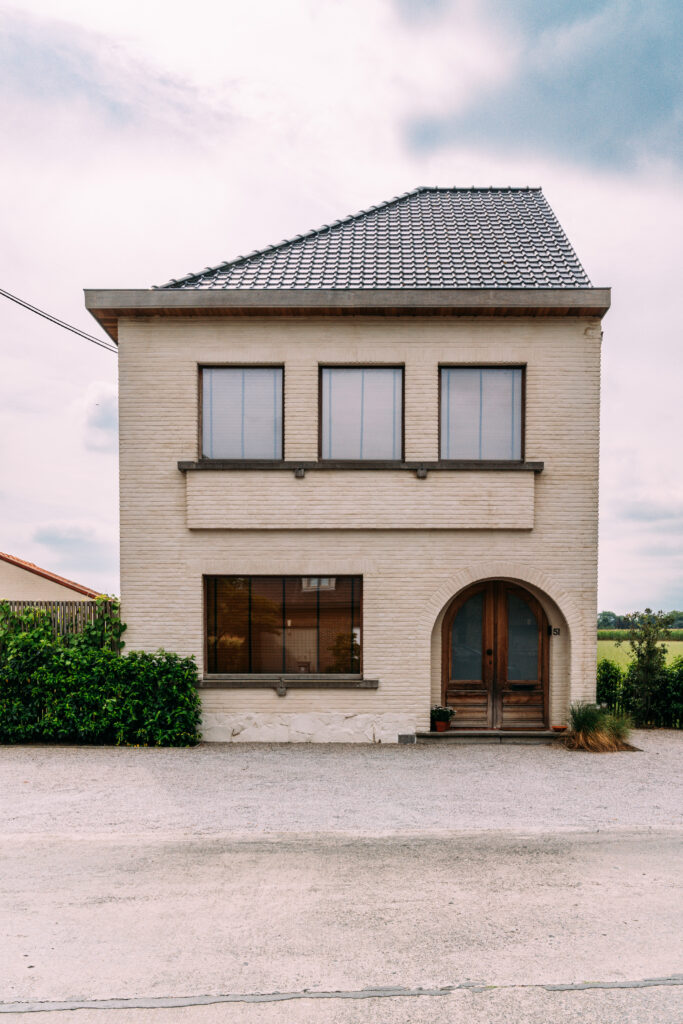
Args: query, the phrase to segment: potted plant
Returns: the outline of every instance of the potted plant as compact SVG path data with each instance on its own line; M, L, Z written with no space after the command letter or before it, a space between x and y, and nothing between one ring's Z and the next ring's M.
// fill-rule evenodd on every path
M434 705L431 709L431 726L433 731L442 732L447 731L450 725L451 719L455 713L454 709L446 706Z

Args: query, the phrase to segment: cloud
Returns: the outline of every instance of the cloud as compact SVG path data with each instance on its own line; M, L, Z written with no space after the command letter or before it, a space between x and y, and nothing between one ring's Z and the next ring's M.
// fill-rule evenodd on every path
M113 536L101 536L89 525L57 523L45 525L35 530L32 540L46 549L43 564L52 570L62 572L88 585L96 578L114 574L118 567L118 546Z
M84 397L84 443L87 450L108 453L117 451L118 437L118 399L116 391L107 383L102 383L90 388Z
M665 524L670 529L672 525L679 524L683 528L683 505L673 502L669 504L644 500L625 504L621 509L621 516L625 519L643 523L648 523L660 525Z
M674 520L641 521L621 514L642 502L679 510L683 505L675 470L683 428L678 290L681 240L681 175L666 142L677 102L669 55L680 17L670 3L458 0L290 0L235 4L206 0L199 13L178 0L119 0L114 4L78 0L26 0L4 14L6 70L0 67L1 190L6 197L0 264L2 286L88 331L100 332L83 309L82 287L146 287L318 226L421 184L541 184L593 281L613 287L613 307L605 321L603 376L601 601L616 609L664 603L683 577L674 555L644 551L659 540L675 550L679 527ZM113 397L116 391L116 358L0 299L0 532L0 547L39 563L66 557L64 544L49 549L35 539L37 530L72 527L87 531L71 549L74 558L90 551L85 563L59 569L103 590L117 590L115 563L101 552L116 549L118 529ZM437 129L431 143L407 145L407 128L425 121Z
M127 51L122 44L83 27L54 19L41 20L16 10L0 16L0 91L13 97L12 108L4 111L5 120L11 120L12 113L22 101L33 107L34 117L23 124L23 132L30 135L36 128L35 118L43 122L49 112L73 110L97 124L99 131L149 130L187 134L188 129L195 131L197 107L202 107L205 119L211 108L193 84L179 76L164 73ZM216 111L211 111L214 120L218 120Z
M609 3L553 4L491 5L492 10L510 28L509 47L514 59L514 72L496 88L488 89L463 111L433 110L409 121L406 138L415 149L427 150L451 143L484 145L498 152L514 150L554 152L573 161L582 160L599 166L630 167L657 157L682 163L683 85L680 74L681 4L673 0L643 4L636 0L615 0Z
M664 557L676 560L678 564L679 571L683 570L683 546L679 537L678 541L661 540L645 544L640 547L640 551L643 555L648 556ZM683 580L680 587L683 593ZM680 525L683 529L683 518Z

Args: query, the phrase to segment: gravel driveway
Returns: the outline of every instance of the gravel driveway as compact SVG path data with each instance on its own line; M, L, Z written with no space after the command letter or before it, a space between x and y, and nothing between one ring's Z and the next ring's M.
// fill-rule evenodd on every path
M638 732L633 739L640 752L596 756L547 746L204 746L191 750L52 747L0 747L0 1020L40 1024L373 1024L542 1024L559 1020L581 1024L670 1024L683 1018L683 939L681 928L683 732Z
M635 732L633 741L641 752L599 755L565 751L561 746L436 746L204 745L193 749L0 747L0 811L4 834L181 832L189 834L327 832L378 834L418 830L585 830L619 828L669 828L683 825L683 731Z

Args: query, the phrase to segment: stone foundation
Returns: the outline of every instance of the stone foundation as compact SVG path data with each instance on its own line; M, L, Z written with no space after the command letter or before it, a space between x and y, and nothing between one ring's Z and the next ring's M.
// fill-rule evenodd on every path
M415 717L400 714L306 713L295 714L277 713L238 713L204 712L202 718L202 729L203 739L208 742L262 742L335 743L397 743L399 735L414 735L416 730Z

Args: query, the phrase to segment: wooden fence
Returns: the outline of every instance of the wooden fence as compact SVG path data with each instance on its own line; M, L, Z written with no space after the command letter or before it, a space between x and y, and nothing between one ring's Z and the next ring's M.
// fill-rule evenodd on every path
M95 621L98 616L98 608L105 614L110 614L115 604L109 601L98 604L94 601L15 601L11 600L6 602L13 614L21 614L30 609L35 609L47 612L51 618L54 632L62 635L82 632L86 625Z

